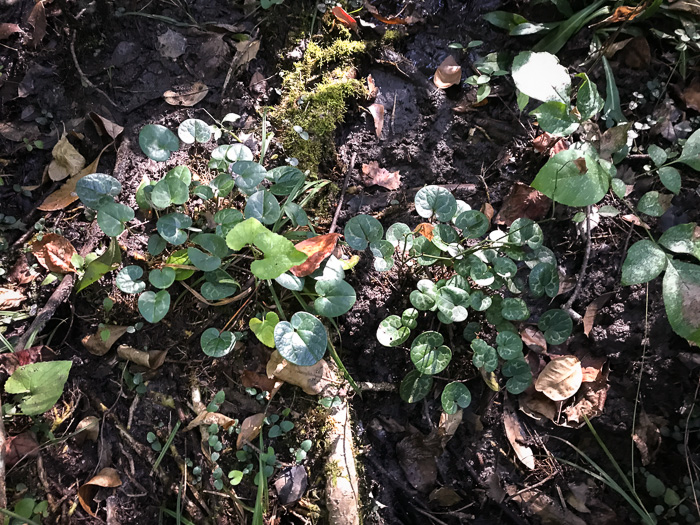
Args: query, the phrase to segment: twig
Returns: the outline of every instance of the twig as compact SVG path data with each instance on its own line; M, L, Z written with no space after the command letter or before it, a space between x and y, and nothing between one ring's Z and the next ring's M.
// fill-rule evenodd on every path
M84 73L81 68L79 64L75 50L75 42L77 33L73 31L70 47L71 52L75 67L80 77L81 82L84 86L92 88L102 95L117 109L122 110L121 106L112 100L103 90L92 83Z
M348 165L341 193L337 207L331 225L329 229L329 233L333 233L336 229L337 223L344 199L348 184L350 175L353 169L354 164L356 159L356 152L354 152L351 158L350 164Z
M58 286L54 291L45 305L39 312L34 320L29 327L17 342L16 349L20 350L24 350L34 332L38 335L43 329L46 324L53 316L57 308L70 296L74 281L74 274L66 274Z
M6 436L3 418L2 415L2 401L0 397L0 508L7 508L5 475L6 471L5 462Z
M583 261L579 272L576 285L572 294L566 303L561 308L574 318L574 320L578 321L582 320L582 316L572 310L572 306L581 291L582 285L585 278L591 250L592 239L591 232L590 222L591 206L589 205L586 210L586 243Z

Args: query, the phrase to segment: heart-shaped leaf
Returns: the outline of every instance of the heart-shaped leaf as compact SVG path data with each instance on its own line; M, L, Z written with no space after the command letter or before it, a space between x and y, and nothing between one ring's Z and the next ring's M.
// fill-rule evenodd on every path
M209 185L214 191L216 197L224 198L228 196L231 192L235 186L235 181L229 174L223 174L218 176L211 181Z
M413 234L410 228L405 223L394 223L386 230L386 240L390 242L395 248L398 248L400 253L405 253L413 246Z
M235 162L231 167L231 172L234 178L235 184L241 191L248 195L255 193L258 185L265 179L267 172L263 166L256 162L243 160Z
M301 206L295 203L291 202L286 202L283 207L284 212L290 220L293 226L304 226L308 225L308 217L306 213Z
M149 282L155 287L161 289L166 289L172 285L175 281L176 273L174 269L169 267L164 267L161 269L154 269L149 272Z
M200 344L203 351L208 356L216 358L224 356L228 354L235 348L236 338L234 334L228 331L219 332L217 329L212 327L204 331L200 338Z
M218 211L214 216L214 221L217 225L216 234L220 236L225 237L232 228L244 220L243 215L239 210L228 208Z
M544 239L541 227L536 223L530 219L524 218L519 218L512 223L509 229L508 238L508 242L516 245L517 246L527 246L533 250L535 250L541 247Z
M547 52L536 52L526 51L518 54L513 61L512 70L512 77L518 90L529 97L545 102L549 101L570 102L571 79L568 72L564 66L560 65L557 57Z
M252 318L249 322L249 326L252 331L260 342L269 347L275 348L274 330L279 321L278 315L274 312L268 312L263 320L256 318Z
M171 153L179 149L179 142L174 133L164 126L160 125L149 124L141 128L139 135L139 145L144 154L153 160L161 162L165 161L169 158Z
M496 257L493 262L493 269L496 275L500 276L504 278L511 278L515 276L517 272L517 267L515 263L510 258L504 257Z
M496 340L498 352L501 358L508 361L518 358L523 357L523 341L517 333L507 331L505 332L498 332Z
M671 251L675 253L692 254L696 259L700 259L700 229L695 222L674 226L665 231L659 240L659 244Z
M421 265L428 266L435 264L442 255L440 249L427 238L423 236L418 236L414 241L413 246L410 251L411 256L416 257L417 262Z
M156 323L162 320L169 311L171 298L169 292L166 290L162 290L156 293L152 291L143 292L139 297L138 302L138 307L141 314L149 323Z
M621 284L625 286L647 282L655 278L663 272L666 267L668 258L666 254L653 242L649 239L638 241L630 247L622 267L622 271Z
M198 245L212 254L217 257L222 258L226 257L229 253L228 247L224 238L216 234L206 233L199 234L192 238L192 242Z
M154 185L150 195L150 200L154 207L158 209L164 209L173 204L180 205L185 203L189 198L189 191L188 186L176 177L168 177L166 176Z
M410 356L416 368L421 374L433 375L439 373L446 368L451 360L452 352L447 346L443 345L444 339L440 333L432 331L428 331L421 334L412 342Z
M402 324L406 327L410 329L415 329L417 326L417 319L420 313L414 308L408 308L402 313L401 320Z
M554 265L547 263L539 263L532 269L528 279L529 286L533 296L536 298L542 297L545 293L549 297L555 297L559 291L559 278L557 269Z
M653 217L660 217L671 207L672 195L660 193L656 191L649 191L640 198L637 207L638 210L643 213Z
M181 213L176 212L161 216L156 223L157 232L167 241L175 245L183 244L187 239L187 234L184 230L188 228L192 225L192 221L190 217Z
M255 193L249 197L245 207L244 214L245 218L254 218L264 224L274 224L279 218L281 214L281 209L276 197L267 190L262 190Z
M99 207L97 215L97 223L105 234L110 237L115 237L121 234L125 228L125 223L133 219L135 215L133 209L120 203L112 202L107 202Z
M441 402L443 410L448 415L455 414L459 408L467 408L471 402L471 394L468 388L463 383L457 382L452 382L447 384L443 390L441 397Z
M464 237L468 239L475 239L481 237L488 231L489 225L489 220L484 214L476 210L468 210L461 213L454 221L455 226L461 229Z
M663 294L665 307L668 319L674 331L683 337L700 345L700 306L699 302L700 296L700 266L693 264L672 260L667 267L663 282Z
M304 181L306 177L302 171L295 167L289 166L281 166L268 171L266 177L274 184L270 187L270 191L275 195L280 196L286 196L291 194L294 189Z
M297 277L290 273L285 273L274 279L275 281L283 287L290 290L297 291L301 291L304 287L305 281L305 277Z
M211 137L212 131L211 127L205 122L199 119L187 119L180 124L178 128L178 137L184 142L188 144L194 144L195 142L204 143L209 141Z
M477 290L470 295L470 304L473 309L477 311L485 311L491 306L492 302L492 297L488 296L481 290Z
M222 262L220 258L212 255L207 254L197 248L189 247L187 251L188 256L193 265L205 272L210 272L219 268Z
M157 234L152 234L149 238L147 246L148 251L152 256L156 256L163 252L167 245L167 243L161 236Z
M471 343L471 347L474 353L472 359L474 365L478 368L482 368L487 372L492 372L498 367L498 354L494 348L481 339L474 339Z
M185 248L174 252L169 256L166 262L167 265L188 266L192 265ZM194 274L194 270L185 268L174 268L176 273L176 280L179 281L186 280Z
M378 342L384 346L391 347L399 346L404 343L410 336L410 329L404 325L401 318L396 315L391 315L382 321L379 326L376 335Z
M573 323L570 316L560 308L546 311L540 318L538 324L538 328L543 332L545 339L549 344L556 345L564 343L570 335L573 329Z
M201 290L202 296L209 301L218 301L231 296L238 290L239 284L233 277L223 270L218 269L213 271L204 273L205 281L202 285Z
M23 396L18 408L21 414L29 416L39 415L51 409L61 396L72 365L72 361L53 361L47 362L33 363L18 367L5 382L5 392ZM32 499L32 506L36 503Z
M278 323L274 331L274 338L276 347L282 357L291 363L301 366L311 366L318 362L325 354L327 343L327 333L322 323L314 316L306 312L296 312L288 322L284 321Z
M405 376L400 385L399 392L402 399L409 403L414 403L423 399L431 390L433 382L432 376L422 374L417 370L413 370Z
M417 282L417 290L412 291L409 297L411 304L417 309L421 311L433 310L436 306L437 292L435 289L435 285L431 280L424 279Z
M143 292L146 287L146 283L141 280L144 272L141 267L134 265L130 265L121 269L117 274L115 281L118 288L123 292L129 294L137 294Z
M100 173L96 173L83 177L77 181L75 190L82 203L86 206L93 209L99 209L102 204L112 202L112 197L118 195L121 191L122 187L118 180L111 176Z
M607 194L611 178L609 170L604 167L602 161L596 160L588 155L583 155L579 150L569 149L560 152L553 156L539 171L531 186L556 202L569 206L585 206L597 203Z
M345 281L325 281L321 280L316 282L315 291L319 296L314 302L314 309L320 315L327 317L336 317L344 314L351 309L356 300L356 293L352 286Z
M439 311L451 322L461 322L467 319L468 313L467 309L470 297L468 292L452 286L446 285L438 290L436 299L436 303Z
M420 189L416 194L414 201L417 213L422 217L429 218L434 215L437 220L443 222L451 221L457 209L456 199L449 190L440 186L431 185Z
M356 250L365 250L369 244L381 240L384 232L382 225L377 219L368 215L361 214L353 217L347 222L344 231L345 239L349 246Z

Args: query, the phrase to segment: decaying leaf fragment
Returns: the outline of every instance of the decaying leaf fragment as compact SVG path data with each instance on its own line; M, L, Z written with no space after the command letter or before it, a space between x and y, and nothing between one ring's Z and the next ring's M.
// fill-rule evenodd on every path
M200 426L209 426L212 424L216 424L222 429L227 430L232 426L236 424L238 421L218 412L209 412L204 405L198 415L188 424L184 431L190 431Z
M94 112L90 112L89 115L97 130L100 135L108 135L113 141L123 132L124 128L114 122Z
M303 277L309 275L315 271L327 257L329 257L335 248L337 242L341 235L336 233L328 233L330 234L321 235L307 239L296 244L295 248L308 256L305 262L290 269L290 272L297 277Z
M94 442L98 439L100 427L100 419L94 416L87 416L80 421L76 427L75 431L77 434L75 438L77 444L82 444L87 439Z
M51 272L64 273L76 272L71 261L73 255L77 254L76 250L70 242L63 236L53 233L48 233L43 235L41 240L37 241L32 244L32 252L42 266Z
M163 96L166 102L171 105L176 106L190 107L193 106L205 98L208 93L208 87L203 83L198 81L189 86L174 90L169 90L164 93Z
M331 12L337 21L341 24L357 32L357 21L342 8L339 5L332 8Z
M363 164L362 166L363 182L367 185L378 185L390 190L397 190L400 186L400 176L399 171L392 172L380 167L378 161L372 161L368 164Z
M566 139L559 137L555 137L547 132L543 132L532 141L533 147L538 153L547 153L551 157L562 151L567 150L570 145Z
M373 118L375 127L375 131L378 138L380 139L383 128L384 119L385 111L385 107L381 104L375 103L370 105L368 109Z
M242 422L240 432L237 439L237 449L241 449L247 442L254 443L254 439L258 436L262 428L265 417L265 413L259 413L248 417Z
M0 309L11 309L19 307L24 299L25 299L25 295L18 291L8 288L0 287Z
M581 363L577 357L573 356L563 356L552 359L545 367L539 375L535 383L535 389L554 401L562 401L567 399L574 395L580 388L582 381L582 372Z
M530 186L517 181L508 195L504 200L500 210L494 219L494 224L510 226L517 218L528 218L535 221L543 219L547 214L551 208L551 200L545 195Z
M86 160L67 139L65 132L52 150L53 159L49 166L48 173L50 178L54 181L59 181L71 176L78 174L86 164Z
M80 503L83 509L90 515L96 518L96 512L93 510L94 498L100 488L115 488L122 484L119 474L116 469L107 467L102 469L97 475L79 488L78 494Z
M95 334L90 334L84 337L81 342L91 354L101 356L106 354L117 340L123 336L128 330L128 326L115 326L104 326L98 329Z
M414 229L413 233L421 235L430 241L432 241L434 237L434 225L427 223L421 223Z
M299 366L291 363L286 360L275 350L271 355L267 365L267 373L269 377L273 377L281 381L300 387L306 393L312 395L322 394L327 397L337 395L340 382L336 373L323 359L311 366Z
M117 349L117 355L121 358L132 362L136 364L152 370L159 368L164 363L168 350L160 350L144 351L125 345L120 345Z
M525 511L538 517L543 525L557 525L561 524L572 525L586 525L586 522L567 509L562 507L554 500L537 489L531 489L523 492L513 485L507 485L506 490L513 500L521 506Z
M461 66L457 64L457 63L452 55L448 55L438 67L434 75L433 81L436 87L440 89L446 89L460 82L462 71Z
M583 320L584 329L584 333L587 337L594 326L596 313L614 296L613 292L607 293L600 296L591 302L586 309Z
M685 88L682 92L681 96L687 107L695 110L700 112L700 77L695 76L689 86Z
M506 435L517 456L521 463L531 470L535 469L535 461L533 452L531 448L523 444L525 437L523 427L516 414L511 409L507 408L503 411L504 426Z
M15 436L8 437L5 443L5 459L7 467L11 467L25 457L34 457L38 456L40 448L34 433L29 430Z

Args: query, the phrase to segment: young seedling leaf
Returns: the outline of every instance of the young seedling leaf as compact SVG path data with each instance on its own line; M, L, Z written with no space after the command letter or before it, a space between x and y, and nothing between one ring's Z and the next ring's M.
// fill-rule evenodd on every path
M161 269L154 269L149 272L148 278L150 283L155 287L161 289L166 289L172 285L175 280L176 274L174 269L169 267L164 267Z
M402 399L409 403L414 403L423 399L429 392L432 387L433 381L432 376L422 374L417 370L413 370L405 376L400 385L399 392Z
M252 331L260 342L269 347L273 348L275 347L274 330L279 321L278 313L272 312L268 312L263 320L256 318L252 318L249 322L249 326Z
M562 310L558 309L553 309L546 312L541 316L537 326L543 333L546 341L552 345L558 345L564 343L570 335L573 329L573 323L570 316Z
M169 158L171 153L179 149L179 143L178 139L172 131L165 127L160 125L149 124L141 128L139 135L139 145L141 149L150 159L161 162L165 161Z
M422 217L429 218L434 216L438 221L445 222L450 221L453 217L457 209L456 199L449 190L440 186L431 185L422 188L417 192L414 200L417 213Z
M377 330L376 336L380 344L389 347L394 347L402 344L410 337L410 329L402 323L402 319L396 315L391 315L381 322Z
M138 307L141 314L147 321L154 324L162 320L169 311L171 298L169 292L166 290L162 290L156 293L152 291L143 292L139 297L138 302Z
M452 382L447 384L443 390L441 397L441 402L443 410L446 414L455 414L459 408L467 408L471 402L471 394L468 388L463 383L457 382Z
M187 185L182 182L179 178L166 176L154 185L150 195L150 200L154 207L158 209L164 209L173 204L180 205L185 203L189 198L189 190Z
M356 301L356 293L352 286L345 281L328 281L320 280L316 282L315 291L319 296L314 302L314 310L320 315L331 318L340 316L350 310Z
M381 223L375 218L368 215L361 214L353 217L347 222L344 231L345 240L351 248L362 251L366 249L369 244L381 240L384 233Z
M492 298L488 296L481 290L475 290L470 296L470 305L474 310L479 311L485 311L491 306L492 302Z
M432 331L428 331L421 334L415 339L411 346L410 357L416 368L421 374L432 375L439 373L445 369L451 360L452 356L452 352L447 346L443 345L444 339L440 333Z
M97 215L97 223L105 234L110 237L115 237L121 234L125 228L125 223L133 219L135 215L133 209L120 203L112 202L108 202L100 205Z
M274 331L274 337L277 350L290 363L301 366L310 366L320 361L325 353L327 344L327 333L321 321L311 314L304 312L296 312L289 321L283 321L278 323Z
M649 281L655 278L663 272L666 267L668 258L664 252L655 243L650 240L640 240L630 247L622 267L621 285L625 286L644 283Z
M216 358L225 356L231 352L235 347L236 339L235 335L228 331L219 332L217 329L212 327L204 331L200 338L200 344L203 351L208 356Z
M164 239L172 244L177 245L183 244L187 239L187 233L184 231L192 225L192 219L188 216L184 214L175 212L160 217L157 222L156 225L157 230Z
M212 133L211 127L205 122L199 119L187 119L180 124L178 128L178 135L180 139L187 144L194 144L195 142L204 143L210 140Z

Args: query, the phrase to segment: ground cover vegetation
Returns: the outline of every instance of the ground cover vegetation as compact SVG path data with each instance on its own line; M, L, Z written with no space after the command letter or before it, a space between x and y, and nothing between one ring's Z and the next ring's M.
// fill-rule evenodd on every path
M700 169L699 7L683 0L634 2L543 0L528 2L408 2L160 1L145 6L38 1L0 6L0 106L7 109L0 126L0 513L6 525L104 520L108 523L519 523L695 523L700 520L697 428L700 260L698 173Z

